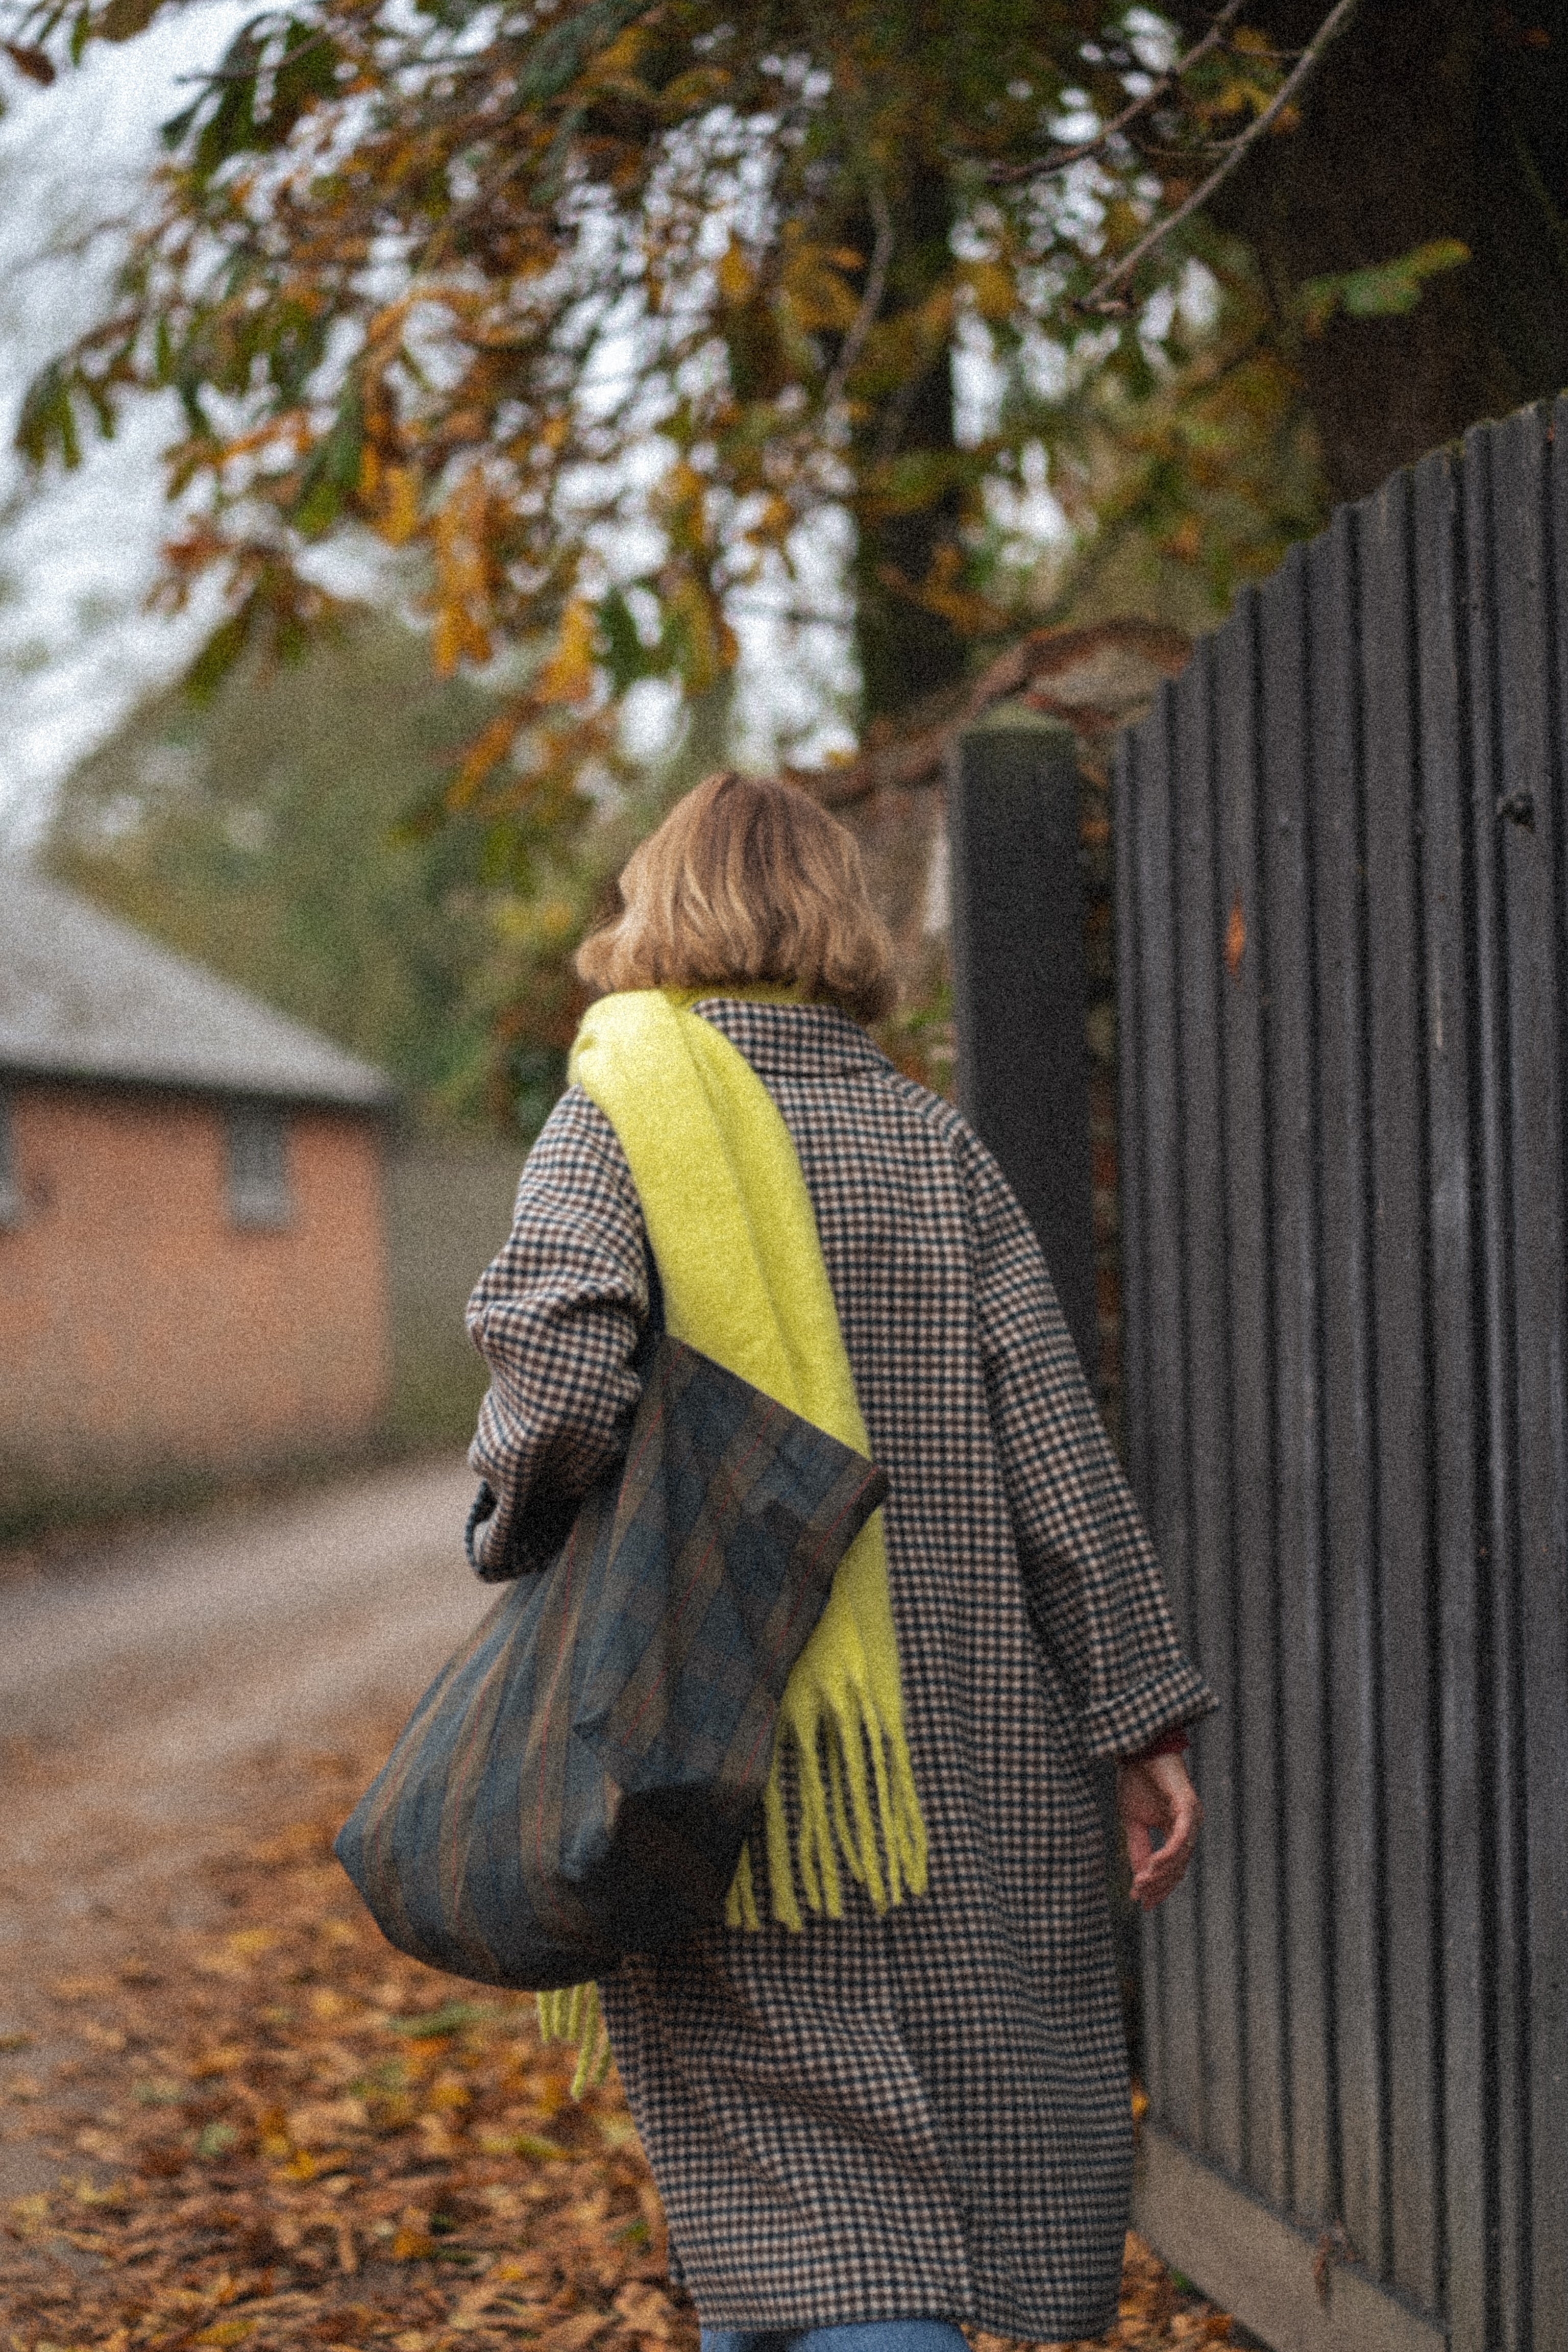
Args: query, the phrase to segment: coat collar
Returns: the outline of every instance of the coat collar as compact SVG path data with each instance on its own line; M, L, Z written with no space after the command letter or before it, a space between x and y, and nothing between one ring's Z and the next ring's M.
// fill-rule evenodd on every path
M814 1003L763 1003L719 995L699 999L691 1008L723 1034L763 1079L812 1081L851 1070L891 1070L893 1066L859 1024L836 1006Z

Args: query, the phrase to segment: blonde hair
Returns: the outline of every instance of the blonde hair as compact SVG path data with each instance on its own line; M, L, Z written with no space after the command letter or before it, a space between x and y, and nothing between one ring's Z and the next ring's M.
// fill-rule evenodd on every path
M575 960L580 977L603 992L661 986L794 985L805 998L826 999L863 1022L874 1022L890 1011L896 999L890 938L870 902L858 844L848 831L801 789L784 782L720 772L686 794L629 858L619 878L620 908L586 938Z

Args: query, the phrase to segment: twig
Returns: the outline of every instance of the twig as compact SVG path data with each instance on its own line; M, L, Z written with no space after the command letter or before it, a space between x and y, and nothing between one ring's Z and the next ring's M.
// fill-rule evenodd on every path
M1222 163L1174 211L1157 222L1075 307L1079 310L1114 315L1128 308L1125 299L1113 299L1111 290L1132 273L1146 256L1186 219L1202 207L1272 125L1310 76L1333 40L1345 29L1354 13L1358 0L1338 0L1274 97L1246 131L1232 142Z
M288 28L286 20L279 18L256 40L254 64L237 68L218 67L174 76L175 86L192 85L205 87L256 82L268 69L279 69L334 38L335 27L323 27L295 47L268 60L268 48L276 30ZM250 36L252 27L247 26L246 35Z
M845 336L823 391L821 408L829 411L843 394L849 375L860 355L884 299L893 244L893 226L887 197L879 179L872 175L868 183L868 203L874 226L874 241L862 295L856 316Z
M993 184L1006 184L1053 173L1100 152L1176 86L1195 63L1220 43L1246 0L1226 0L1200 39L1145 91L1087 141L1049 152L1046 156L1026 163L993 166L986 174Z

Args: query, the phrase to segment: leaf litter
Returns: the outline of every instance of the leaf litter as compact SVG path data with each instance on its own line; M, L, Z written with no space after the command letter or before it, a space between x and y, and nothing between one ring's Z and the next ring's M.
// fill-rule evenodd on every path
M452 1980L390 1951L330 1853L343 1808L337 1803L204 1866L224 1924L185 1930L163 1926L148 1955L52 1982L49 1995L70 2051L49 2080L8 2070L0 2099L60 2167L55 2187L16 2200L0 2218L0 2352L186 2352L186 2347L300 2352L386 2345L395 2352L477 2352L524 2344L561 2352L697 2352L699 2325L689 2297L669 2280L664 2215L615 2074L574 2103L566 2053L540 2045L531 1995L454 1993ZM1106 2344L1151 2352L1226 2340L1231 2325L1130 2236L1119 2321ZM1008 2340L969 2329L974 2352L1014 2352ZM6 2048L31 2058L33 2036L15 2034Z

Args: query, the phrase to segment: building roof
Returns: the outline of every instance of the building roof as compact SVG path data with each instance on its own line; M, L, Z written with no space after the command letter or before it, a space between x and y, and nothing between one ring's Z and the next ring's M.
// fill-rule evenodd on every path
M0 866L0 1071L383 1109L395 1102L395 1089L384 1073L68 891L14 866Z

